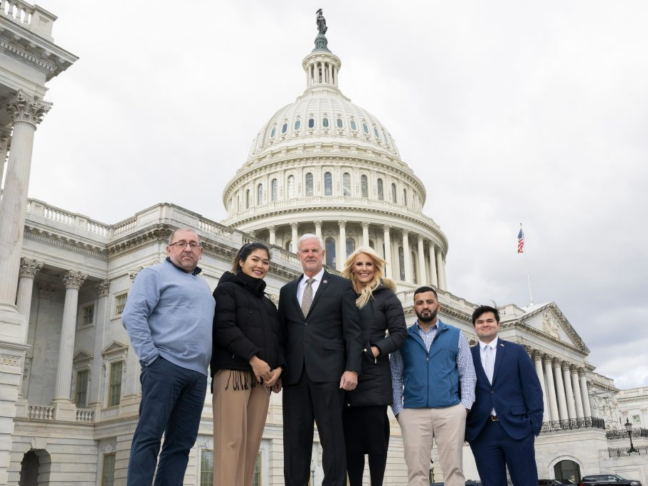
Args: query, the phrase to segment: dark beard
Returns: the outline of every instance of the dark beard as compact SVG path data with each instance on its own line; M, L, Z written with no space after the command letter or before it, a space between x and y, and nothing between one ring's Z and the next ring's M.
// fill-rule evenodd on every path
M426 323L434 321L437 316L437 312L436 310L432 312L431 313L429 317L425 317L418 313L416 313L418 319L422 322Z

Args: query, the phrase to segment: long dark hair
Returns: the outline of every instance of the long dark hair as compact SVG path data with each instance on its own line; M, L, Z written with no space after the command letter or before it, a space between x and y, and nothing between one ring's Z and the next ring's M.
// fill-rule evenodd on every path
M268 256L268 260L270 260L270 252L268 247L262 243L258 242L254 242L243 245L238 252L234 258L232 264L232 272L236 273L241 270L240 261L246 261L250 254L257 250L264 250Z

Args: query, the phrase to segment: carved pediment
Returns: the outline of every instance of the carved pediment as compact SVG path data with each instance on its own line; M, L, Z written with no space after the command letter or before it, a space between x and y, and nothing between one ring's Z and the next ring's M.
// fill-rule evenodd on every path
M546 336L580 349L585 353L589 353L589 350L572 325L563 314L555 303L548 303L532 310L519 319L520 322L537 330Z
M128 351L128 346L124 344L117 341L114 341L102 351L102 354L105 358L126 355Z
M85 350L80 350L74 357L72 362L76 365L81 365L89 363L93 360L93 354Z

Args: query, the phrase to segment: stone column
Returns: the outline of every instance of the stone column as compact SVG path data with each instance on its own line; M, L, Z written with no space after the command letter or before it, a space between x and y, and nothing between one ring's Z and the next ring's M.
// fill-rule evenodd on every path
M403 263L405 267L405 278L406 282L411 283L413 282L412 267L411 257L411 253L409 245L409 233L407 230L403 230L403 234L402 239L404 256Z
M550 412L548 406L547 393L546 389L544 373L542 365L542 356L539 352L535 352L533 356L536 372L541 385L543 397L543 422L547 422L551 421Z
M419 235L418 238L418 255L419 263L418 261L419 271L419 280L418 285L427 285L427 280L425 260L424 245L424 240L423 236Z
M560 418L557 404L555 387L553 375L552 362L552 358L545 355L544 360L545 370L545 374L547 378L548 398L551 412L551 416L552 422L559 422Z
M52 105L37 98L32 98L19 90L9 101L6 108L13 121L13 133L11 141L11 150L7 165L3 196L0 205L0 276L0 340L20 344L23 337L22 318L15 307L25 218L35 129ZM0 463L0 476L3 467Z
M553 363L554 374L554 378L556 383L556 389L557 391L560 420L563 421L568 420L569 416L568 416L564 385L561 370L561 362L556 358Z
M436 253L435 248L432 242L430 242L430 282L434 287L438 287L438 282L436 262Z
M368 247L370 246L369 239L369 229L370 223L365 221L363 223L362 221L363 239L363 245L364 247Z
M590 404L586 373L585 369L580 369L579 372L581 393L584 410L584 414L586 418L588 417L592 417Z
M17 305L18 312L23 315L25 321L23 327L23 333L21 343L26 344L27 340L29 325L33 287L35 276L41 268L43 264L33 260L21 258L19 275L20 277L18 286Z
M390 226L386 225L384 227L384 257L387 263L385 267L385 276L388 278L392 278L392 264L390 238Z
M322 221L320 220L316 220L318 221L314 221L315 225L315 233L321 240L322 238Z
M270 226L268 227L269 233L269 244L271 245L275 245L276 243L276 227L274 226Z
M577 418L580 419L584 419L584 414L582 397L580 388L579 383L578 371L576 367L571 367L571 376L572 386L575 397L575 401Z
M438 277L438 288L444 290L446 289L444 276L443 269L444 265L443 256L441 249L439 248L436 254L437 271Z
M292 247L293 253L297 253L298 251L298 239L299 241L298 229L299 223L295 222L291 223L290 224L292 232L291 241L292 239Z
M570 368L567 363L563 363L562 369L563 373L563 378L565 386L569 419L573 420L577 418L571 379L570 372Z
M342 271L346 260L346 221L338 221L339 229L338 253L336 261L336 267L338 271Z
M101 399L101 382L103 359L102 353L106 345L106 329L109 323L110 315L109 301L110 287L110 280L104 280L95 287L99 297L96 311L93 359L90 378L88 400L88 408L95 408L95 414L102 408Z
M0 190L2 187L2 181L4 173L4 170L8 152L11 134L11 129L8 127L0 127Z
M61 335L58 358L58 365L55 386L54 402L70 402L70 391L73 363L74 341L76 328L79 290L88 276L76 271L69 271L61 277L66 289Z

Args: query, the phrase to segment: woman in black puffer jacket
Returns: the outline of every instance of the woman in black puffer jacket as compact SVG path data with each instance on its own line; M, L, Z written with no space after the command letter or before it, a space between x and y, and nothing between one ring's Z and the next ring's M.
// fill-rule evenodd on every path
M395 294L396 286L391 280L382 278L385 261L370 247L361 247L350 255L345 264L343 276L350 279L358 296L356 302L359 309L363 335L363 354L362 367L356 390L346 393L346 403L343 416L347 458L347 470L351 486L361 486L364 469L364 455L369 454L369 466L372 486L382 486L386 463L390 429L387 408L392 402L392 387L389 354L397 350L404 344L407 334L406 324L401 303Z
M269 405L269 395L272 389L279 391L284 359L277 308L264 292L266 284L263 279L269 268L270 254L268 248L260 243L251 243L243 246L235 257L232 272L225 272L220 279L214 294L216 301L213 334L213 349L211 362L214 426L214 486L247 486L251 484Z

